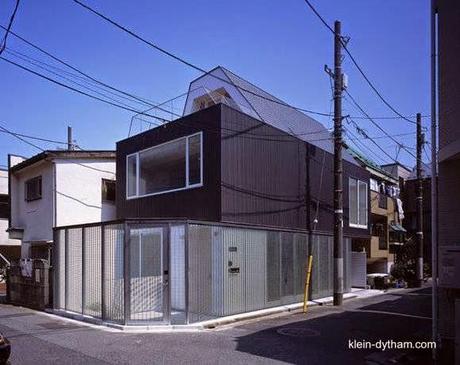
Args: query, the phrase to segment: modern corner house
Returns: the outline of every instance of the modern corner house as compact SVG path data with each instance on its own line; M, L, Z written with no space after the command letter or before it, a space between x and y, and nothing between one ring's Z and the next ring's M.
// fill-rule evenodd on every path
M62 227L56 229L54 309L58 311L76 313L119 324L187 324L213 318L302 301L307 255L313 254L312 296L316 298L331 295L333 288L333 145L330 134L320 123L222 67L218 67L191 83L182 117L117 143L117 178L116 209L118 221L111 224ZM370 239L369 173L344 152L344 182L345 288L350 291L350 264L351 238ZM90 267L84 260L88 251L96 255Z

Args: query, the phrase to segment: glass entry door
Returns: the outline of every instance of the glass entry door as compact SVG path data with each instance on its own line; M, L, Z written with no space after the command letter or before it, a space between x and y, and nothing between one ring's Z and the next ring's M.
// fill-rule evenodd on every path
M129 260L130 282L130 320L139 322L164 321L164 308L163 303L165 284L168 281L163 277L164 269L163 227L151 227L149 228L130 228L130 256Z

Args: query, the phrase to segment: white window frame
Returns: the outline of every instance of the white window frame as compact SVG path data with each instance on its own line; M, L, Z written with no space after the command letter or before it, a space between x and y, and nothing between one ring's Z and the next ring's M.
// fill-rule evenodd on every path
M369 192L369 187L368 183L357 178L350 177L349 180L349 211L351 208L350 200L351 194L351 186L350 182L351 180L355 180L357 184L357 193L356 201L357 209L357 218L359 222L359 202L360 204L359 197L359 185L363 183L366 187L367 196L368 198ZM349 215L349 226L353 228L367 229L368 227L369 222L368 209L368 199L367 197L366 200L366 205L365 209L366 215L366 225L351 223L350 218L350 212Z
M133 153L126 156L126 181L125 194L127 200L135 199L150 196L158 195L201 187L203 186L203 132L200 132L177 138ZM184 187L140 195L139 193L140 161L139 157L140 153L160 147L167 144L175 142L182 139L185 139L185 185ZM200 136L200 183L189 184L189 139L198 135ZM135 191L135 195L128 196L128 187L129 175L128 173L129 159L132 155L136 157Z

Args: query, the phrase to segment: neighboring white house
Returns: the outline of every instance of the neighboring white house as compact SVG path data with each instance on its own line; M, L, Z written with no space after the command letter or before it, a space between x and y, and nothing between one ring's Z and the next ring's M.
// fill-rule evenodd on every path
M19 240L10 239L8 233L7 233L9 217L10 217L9 201L8 190L8 171L5 169L0 169L0 256L0 267L4 264L5 259L9 261L13 259L17 259L20 255L20 249L21 241Z
M10 238L20 239L22 243L21 258L48 258L49 246L53 239L53 227L111 220L116 218L115 199L115 151L88 151L58 150L43 152L28 159L16 156L9 155L9 165L11 204L11 218L8 230Z

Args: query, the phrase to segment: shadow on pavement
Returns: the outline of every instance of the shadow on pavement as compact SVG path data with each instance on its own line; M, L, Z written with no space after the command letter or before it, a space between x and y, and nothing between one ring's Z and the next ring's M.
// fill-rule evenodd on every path
M268 359L276 360L296 364L364 364L374 358L383 359L381 363L387 358L389 362L393 359L403 360L402 356L412 352L409 350L400 350L358 349L349 347L349 341L368 341L375 342L380 340L407 341L430 341L431 321L426 319L413 316L402 316L394 313L410 314L417 313L424 318L431 315L431 297L419 296L415 302L411 296L400 295L399 298L358 308L358 311L347 311L339 313L335 313L316 318L302 320L297 322L265 329L236 339L238 351L248 353ZM417 354L424 359L429 359L430 350L417 350ZM369 309L386 313L365 312ZM416 363L423 364L425 360L419 358Z

